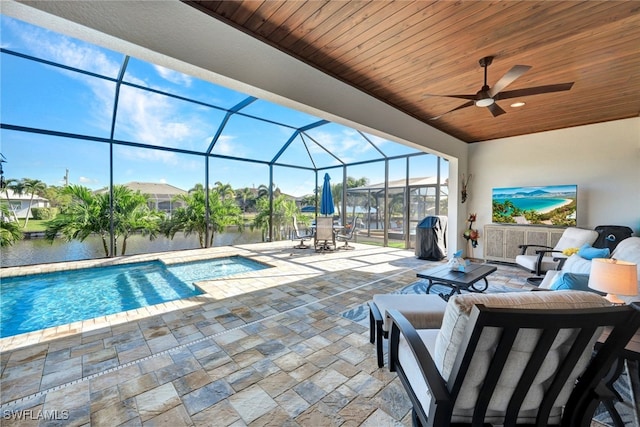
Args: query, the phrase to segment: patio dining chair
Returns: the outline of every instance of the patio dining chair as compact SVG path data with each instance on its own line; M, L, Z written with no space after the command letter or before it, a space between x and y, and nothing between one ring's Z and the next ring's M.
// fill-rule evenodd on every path
M309 247L303 242L313 239L313 234L309 232L302 233L299 229L297 221L297 217L294 215L292 219L295 235L293 240L300 240L300 243L293 248L300 249L306 249Z
M389 346L390 371L396 371L413 405L412 419L415 426L480 426L493 425L516 426L589 426L596 407L604 392L600 385L616 358L640 325L640 305L612 306L602 297L588 292L566 291L562 292L525 292L498 294L469 294L452 297L448 302L441 329L418 330L397 310L389 310L392 321ZM613 331L594 354L595 344L601 336L604 326Z
M357 221L358 217L356 215L350 225L348 225L341 230L341 232L337 233L335 237L338 242L344 242L344 245L336 247L337 249L350 250L356 249L354 247L349 245L349 241L353 239L357 231L356 232L357 225Z
M318 251L333 250L335 247L335 235L333 225L333 217L317 217L316 222L314 241L315 250Z

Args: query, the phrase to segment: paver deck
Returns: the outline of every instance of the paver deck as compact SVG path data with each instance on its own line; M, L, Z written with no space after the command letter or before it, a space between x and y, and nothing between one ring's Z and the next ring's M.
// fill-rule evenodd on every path
M375 349L368 341L368 325L356 323L339 314L367 302L374 293L394 292L416 280L416 272L437 264L419 259L410 251L355 244L356 250L320 253L292 248L296 242L281 242L127 257L106 262L131 262L160 257L169 263L238 254L270 264L273 268L199 284L207 293L200 296L0 340L1 357L0 400L3 426L44 425L47 419L66 425L204 425L227 426L264 425L312 426L339 425L347 426L410 425L410 404L396 375L377 367ZM518 286L524 283L527 272L502 266L489 280ZM78 265L105 264L105 260L50 265L54 269ZM46 266L20 268L20 272L44 271ZM0 271L3 277L16 271L9 268Z

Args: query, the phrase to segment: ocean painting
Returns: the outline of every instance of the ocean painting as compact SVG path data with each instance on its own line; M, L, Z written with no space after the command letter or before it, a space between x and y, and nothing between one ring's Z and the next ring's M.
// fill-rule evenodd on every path
M577 210L577 185L555 185L551 186L537 186L498 188L494 188L492 192L492 222L497 223L530 224L566 226L575 226Z

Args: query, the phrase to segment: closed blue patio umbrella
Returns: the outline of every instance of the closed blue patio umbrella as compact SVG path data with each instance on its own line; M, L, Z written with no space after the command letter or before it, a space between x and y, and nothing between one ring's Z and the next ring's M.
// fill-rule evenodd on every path
M330 181L330 177L328 173L325 173L323 187L322 192L322 196L320 208L320 213L323 215L331 215L335 212L333 199L331 191Z

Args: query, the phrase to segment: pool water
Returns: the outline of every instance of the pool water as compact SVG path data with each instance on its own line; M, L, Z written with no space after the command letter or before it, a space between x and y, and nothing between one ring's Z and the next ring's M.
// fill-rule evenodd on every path
M154 261L112 266L82 269L15 277L3 278L0 284L0 337L6 337L70 323L194 296L205 293L193 283L266 268L264 264L239 256L221 258L167 265L160 261Z

